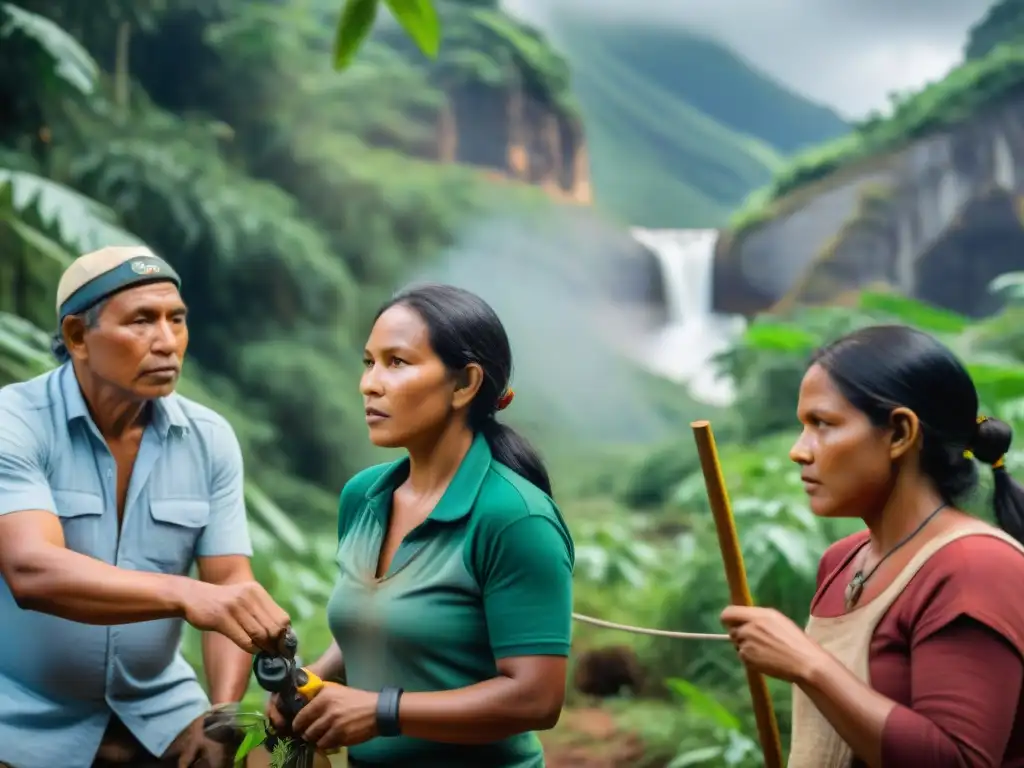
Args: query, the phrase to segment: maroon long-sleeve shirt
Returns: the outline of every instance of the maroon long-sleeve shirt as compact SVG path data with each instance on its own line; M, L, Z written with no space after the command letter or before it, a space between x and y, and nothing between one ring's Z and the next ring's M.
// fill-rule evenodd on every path
M1024 556L1005 542L986 536L972 536L953 541L934 554L915 576L881 620L871 642L869 666L872 687L898 704L886 721L883 736L883 765L888 768L1024 768L1024 697ZM854 573L853 556L867 541L868 532L860 532L835 543L824 555L819 566L818 592L811 606L814 616L831 617L844 613L844 589Z

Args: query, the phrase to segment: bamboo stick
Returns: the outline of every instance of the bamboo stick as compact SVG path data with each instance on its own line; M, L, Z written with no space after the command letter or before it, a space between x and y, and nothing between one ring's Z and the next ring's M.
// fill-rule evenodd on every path
M714 517L732 604L749 606L753 604L734 520L711 426L708 421L695 421L690 424L696 443L709 501ZM766 768L782 768L783 762L780 734L772 703L764 676L747 668L746 673L753 704L758 733Z

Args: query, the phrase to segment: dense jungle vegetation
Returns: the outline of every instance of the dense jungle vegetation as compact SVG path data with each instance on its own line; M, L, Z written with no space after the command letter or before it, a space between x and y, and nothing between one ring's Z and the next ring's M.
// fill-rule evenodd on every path
M341 77L330 69L331 34L339 11L334 0L282 3L260 0L105 0L85 6L68 0L0 2L0 385L47 371L56 278L74 255L106 243L145 242L168 257L182 273L192 312L193 341L182 393L213 406L232 422L244 447L257 575L294 616L305 656L314 657L329 641L322 614L332 581L336 498L346 478L380 456L366 447L357 391L358 349L373 309L395 286L457 240L463 224L497 210L533 217L551 204L528 188L498 184L466 166L431 163L428 151L446 78L462 77L481 89L500 87L511 71L533 83L560 115L575 112L560 58L543 40L482 1L450 6L452 43L432 66L424 63L401 33L384 27ZM971 365L987 411L1024 430L1024 277L1009 275L992 287L1007 298L1001 313L978 323L889 294L863 294L856 308L803 309L758 320L718 362L736 383L737 403L725 412L697 409L682 392L672 392L677 408L661 410L668 441L567 444L551 429L530 431L552 462L557 492L578 543L577 610L617 621L694 631L718 631L717 614L729 598L687 420L701 414L714 422L755 599L804 620L820 552L850 526L817 520L808 511L796 473L786 471L797 386L810 350L823 341L871 321L904 321L943 336ZM760 766L744 674L729 646L643 638L578 626L574 657L582 674L594 651L623 645L642 674L623 674L601 700L582 678L559 728L544 736L555 766L559 753L635 766ZM788 733L788 690L773 685L782 733ZM197 638L189 634L185 652L198 665ZM1024 455L1015 450L1007 464L1020 468ZM466 10L489 11L487 26Z

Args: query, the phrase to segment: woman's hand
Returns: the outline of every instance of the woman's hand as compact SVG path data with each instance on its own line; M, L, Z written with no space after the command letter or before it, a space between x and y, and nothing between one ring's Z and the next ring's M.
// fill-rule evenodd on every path
M364 743L377 735L376 713L378 694L351 688L335 683L325 683L323 687L311 701L303 707L295 717L292 726L292 732L323 751Z
M788 682L797 683L808 679L811 671L825 652L820 646L808 637L804 631L785 615L774 609L733 605L726 608L720 618L744 663L751 669Z

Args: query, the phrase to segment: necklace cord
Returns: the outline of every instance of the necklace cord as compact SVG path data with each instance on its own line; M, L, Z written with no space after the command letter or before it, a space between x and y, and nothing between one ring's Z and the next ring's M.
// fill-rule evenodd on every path
M862 568L856 571L847 586L846 591L846 611L851 610L858 602L867 582L887 559L920 533L925 527L937 514L949 505L944 501L924 519L914 530L904 537L871 568L866 575Z

